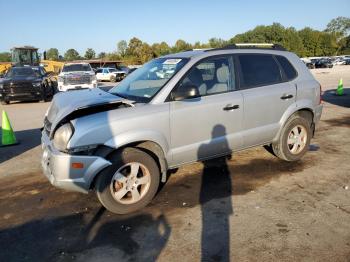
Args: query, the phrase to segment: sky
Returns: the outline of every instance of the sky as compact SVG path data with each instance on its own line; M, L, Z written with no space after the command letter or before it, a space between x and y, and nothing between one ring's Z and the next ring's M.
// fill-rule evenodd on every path
M231 38L235 35L251 29L258 25L267 25L278 22L287 27L293 26L297 29L301 29L307 26L319 30L324 30L330 20L339 16L350 17L350 0L265 0L261 1L255 0L244 1L228 0L143 0L133 0L129 1L111 0L96 1L88 0L61 0L57 1L43 0L22 1L18 0L0 0L0 52L9 51L13 46L31 45L39 48L39 53L54 46L63 55L68 48L75 48L82 56L87 48L92 48L97 52L111 52L116 50L117 43L121 40L128 40L134 36L150 44L163 41L173 45L179 38L191 43L198 41L207 42L210 37L222 38L226 40Z

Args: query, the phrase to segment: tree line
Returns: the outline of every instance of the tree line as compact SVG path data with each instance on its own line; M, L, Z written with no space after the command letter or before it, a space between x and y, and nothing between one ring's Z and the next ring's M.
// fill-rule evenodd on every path
M328 56L350 54L350 38L349 34L350 28L350 18L344 17L337 17L329 22L325 30L321 31L306 27L298 31L293 27L285 27L279 23L275 23L267 26L261 25L241 34L236 35L230 39L226 40L219 38L210 38L207 43L196 42L192 44L180 39L172 46L168 45L166 42L156 43L151 45L135 37L131 38L129 42L122 40L116 44L116 51L108 53L102 52L97 54L92 48L88 48L82 57L75 49L69 49L61 56L57 48L51 48L47 50L46 55L47 59L52 60L62 60L67 61L97 58L107 60L118 60L122 61L126 64L142 64L156 57L164 55L193 49L206 48L219 48L230 44L239 43L274 43L282 45L288 50L294 52L301 57ZM9 52L0 53L0 61L11 61L11 56Z

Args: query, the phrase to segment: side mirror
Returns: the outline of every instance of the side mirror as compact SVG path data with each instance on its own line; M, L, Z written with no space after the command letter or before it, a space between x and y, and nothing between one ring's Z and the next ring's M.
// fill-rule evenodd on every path
M200 97L200 94L198 89L199 88L194 85L188 85L184 86L180 86L182 87L176 89L172 94L172 96L173 100L177 101L187 99L197 98Z

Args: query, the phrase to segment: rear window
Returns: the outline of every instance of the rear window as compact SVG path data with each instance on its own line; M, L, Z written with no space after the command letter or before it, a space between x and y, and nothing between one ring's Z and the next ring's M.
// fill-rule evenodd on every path
M288 59L282 56L276 56L276 58L280 64L286 76L288 81L289 81L293 79L297 76L297 72L296 71L292 65L288 60Z
M281 73L278 65L272 55L258 54L245 54L237 56L239 61L241 69L241 75L240 77L241 81L241 85L246 88L250 88L258 86L275 84L282 82Z

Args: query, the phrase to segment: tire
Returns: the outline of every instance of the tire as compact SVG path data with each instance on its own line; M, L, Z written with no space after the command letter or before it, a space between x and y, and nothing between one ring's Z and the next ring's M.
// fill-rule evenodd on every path
M114 76L110 76L110 82L116 82L116 77Z
M8 105L10 102L7 100L1 100L1 104L4 105Z
M104 207L111 212L118 214L125 214L133 212L142 208L149 204L155 195L159 186L160 178L160 172L156 161L148 154L136 148L125 148L120 152L114 153L111 157L112 165L101 172L97 178L95 185L96 194L99 200ZM137 175L136 172L131 172L131 166L135 166L139 164ZM142 183L148 179L140 179L145 177L149 179L148 183ZM116 175L119 169L119 174L121 173L124 175ZM133 178L132 174L136 174L136 178ZM135 194L135 189L137 190L138 194ZM137 200L137 195L141 197Z
M281 159L288 161L295 161L300 160L307 151L308 151L312 134L311 129L311 124L309 120L297 114L291 117L287 122L283 128L280 136L277 142L272 144L272 149L274 154ZM300 138L296 138L297 135Z

